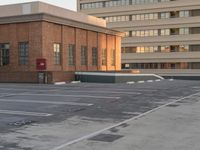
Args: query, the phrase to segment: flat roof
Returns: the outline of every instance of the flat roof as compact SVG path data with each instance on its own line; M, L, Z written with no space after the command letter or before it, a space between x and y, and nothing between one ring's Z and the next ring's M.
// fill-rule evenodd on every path
M49 4L42 2L37 1L35 2L21 3L17 4L3 5L0 6L0 18L2 17L6 17L17 16L43 13L48 14L59 17L85 23L88 24L89 24L102 27L106 27L106 21L102 19L92 16L87 15L83 13L73 11L63 8Z

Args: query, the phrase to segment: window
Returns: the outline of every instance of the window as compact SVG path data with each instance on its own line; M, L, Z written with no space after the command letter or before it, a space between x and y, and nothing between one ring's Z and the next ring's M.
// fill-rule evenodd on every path
M180 45L179 50L179 52L188 52L189 50L189 45Z
M97 66L98 62L98 52L96 47L93 47L92 50L92 64L93 66Z
M112 49L111 52L111 66L115 66L115 49Z
M70 66L74 66L75 64L75 45L73 44L69 44L68 51L68 65Z
M190 16L190 12L188 11L180 11L179 13L179 17L189 17Z
M0 44L0 57L1 55L0 60L0 66L4 66L9 64L9 55L10 45L8 44Z
M161 51L162 52L170 52L170 46L162 46L160 47Z
M170 29L161 29L160 34L161 36L170 35Z
M29 46L28 42L20 42L19 45L19 64L22 65L27 65L29 60Z
M105 65L107 64L107 51L108 50L104 49L102 51L102 65L106 66Z
M160 13L160 18L162 19L166 19L170 18L170 13L168 12L164 12Z
M82 66L87 65L87 47L85 46L81 46L81 64Z
M123 6L132 5L147 4L162 2L167 2L172 1L174 0L109 0L111 1L106 0L108 1L104 1L96 2L86 3L80 4L80 8L83 9L92 9L106 7L112 7Z
M180 28L179 30L179 34L182 35L188 35L189 33L189 28Z
M61 63L61 44L54 44L54 64L56 65L60 65Z

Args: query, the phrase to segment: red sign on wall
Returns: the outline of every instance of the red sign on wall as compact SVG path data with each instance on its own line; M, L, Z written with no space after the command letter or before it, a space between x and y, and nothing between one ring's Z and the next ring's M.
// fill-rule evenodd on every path
M42 71L46 70L46 59L40 58L41 59L36 59L36 69L40 71Z

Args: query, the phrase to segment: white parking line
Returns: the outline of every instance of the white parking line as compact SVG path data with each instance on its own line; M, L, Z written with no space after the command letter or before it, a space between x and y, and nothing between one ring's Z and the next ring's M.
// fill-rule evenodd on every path
M158 80L154 80L157 82L161 81L161 79L156 79Z
M33 103L46 104L50 104L63 105L67 105L82 106L91 106L94 104L86 103L71 102L52 101L34 100L29 100L25 99L27 100L15 99L0 99L0 102L8 102L23 103Z
M50 150L59 150L64 148L70 145L80 142L80 141L88 139L101 133L111 129L112 128L114 128L126 123L136 120L139 118L143 117L149 114L165 107L168 105L176 103L183 100L187 98L189 98L196 95L200 94L200 92L194 94L178 99L173 101L166 104L160 106L151 110L146 112L139 115L126 120L113 125L98 131L92 133L79 138L71 141L69 141L63 144L52 149Z
M19 111L5 110L0 110L0 114L3 114L16 115L31 116L42 117L46 117L51 116L54 114L43 113L33 112Z
M140 115L142 113L138 112L123 112L123 114L132 115Z
M135 82L133 81L128 81L130 82L126 82L126 84L135 84Z
M119 99L122 97L112 97L102 96L98 96L84 95L72 95L58 94L39 94L41 93L37 94L35 94L29 93L31 94L27 93L22 93L24 94L15 94L17 95L32 96L49 96L53 97L51 96L56 97L60 97L58 96L63 97L70 97L85 98L90 98L105 99Z
M54 91L58 90L54 88L56 87L49 89L28 89L18 88L20 89L14 88L0 88L0 90L5 90L12 91L16 91L29 92L27 91L41 92L41 91L44 92Z
M136 92L121 92L117 91L119 92L115 91L101 91L103 90L99 91L80 91L76 90L70 91L72 90L67 90L64 92L77 93L101 93L114 94L127 94L131 95L129 94L133 95L131 94L137 95L142 93Z
M13 96L17 94L15 94L3 93L0 93L1 94L0 97L0 98L2 97ZM3 94L3 95L2 96L2 94Z
M136 83L145 83L145 81L139 81Z

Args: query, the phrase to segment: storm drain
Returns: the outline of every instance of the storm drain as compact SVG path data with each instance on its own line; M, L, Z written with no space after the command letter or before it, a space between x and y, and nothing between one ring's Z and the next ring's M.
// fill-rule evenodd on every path
M109 142L113 142L125 136L120 135L106 134L100 134L98 135L93 137L88 140L90 140L94 141Z

